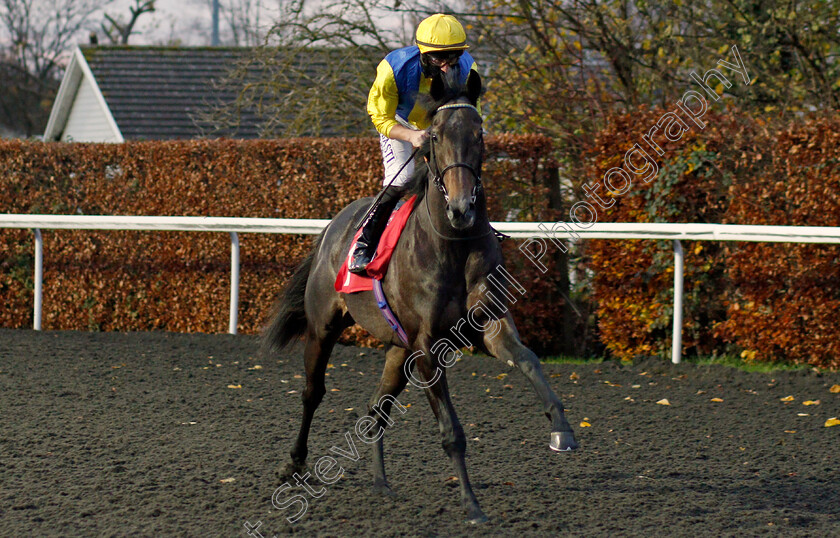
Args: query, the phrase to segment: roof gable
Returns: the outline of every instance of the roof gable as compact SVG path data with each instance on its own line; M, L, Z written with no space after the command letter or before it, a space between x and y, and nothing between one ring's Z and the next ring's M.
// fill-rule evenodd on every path
M66 69L49 117L43 139L47 141L75 139L93 142L123 142L124 139L108 107L80 50L76 48ZM70 136L67 128L72 119L72 123L84 126L79 136ZM77 102L81 94L82 103ZM86 129L93 125L93 130Z

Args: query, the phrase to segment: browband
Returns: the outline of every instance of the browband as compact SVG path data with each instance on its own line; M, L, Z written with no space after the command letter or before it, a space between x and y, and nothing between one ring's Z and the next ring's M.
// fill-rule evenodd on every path
M480 116L480 113L476 107L470 104L466 103L454 103L440 106L435 110L437 111L445 109L464 108L470 108L476 111Z

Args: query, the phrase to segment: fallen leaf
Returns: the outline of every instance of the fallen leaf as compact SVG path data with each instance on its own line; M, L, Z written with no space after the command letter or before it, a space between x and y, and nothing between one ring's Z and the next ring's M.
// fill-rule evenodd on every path
M241 384L235 385L231 384L227 386L227 388L232 389L240 389L242 388Z
M506 373L502 373L497 376L496 375L496 379L502 380L503 379L509 375Z
M783 432L790 434L796 433L796 430L786 430Z
M512 482L504 482L503 485L512 486L514 486L514 483Z
M795 400L794 396L791 395L784 398L781 398L780 401L785 402L790 402Z
M227 478L219 480L222 483L231 483L235 482L236 479L234 478Z
M348 408L343 409L346 411L351 411L355 409L352 407Z
M818 405L820 404L820 400L808 400L803 402L803 405L808 406L814 405Z
M828 390L832 393L840 393L840 384L835 384Z
M589 422L583 421L582 421L579 426L582 428L591 427L591 425Z
M332 387L331 392L339 392L340 390L341 389L333 388Z
M725 401L721 398L719 398L715 397L717 398L713 398L709 401L716 402L721 402Z
M828 419L825 423L824 427L831 427L840 425L840 419L839 419L835 417Z
M261 365L256 365L254 366L247 369L249 370L259 370L263 368Z
M800 417L811 416L808 413L799 413L796 415Z
M578 380L579 378L578 374L577 374L574 372L572 372L572 373L569 377L570 380Z
M656 403L660 405L665 405L669 406L671 405L668 399L662 399L656 402Z

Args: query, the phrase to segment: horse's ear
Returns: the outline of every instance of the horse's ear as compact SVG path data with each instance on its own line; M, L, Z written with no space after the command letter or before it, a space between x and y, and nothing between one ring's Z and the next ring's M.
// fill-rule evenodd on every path
M430 90L430 95L433 100L437 102L442 100L445 96L446 92L446 88L445 83L441 74L439 73L432 78Z
M470 70L466 83L466 91L467 97L473 105L476 105L481 92L481 79L479 74L474 70Z

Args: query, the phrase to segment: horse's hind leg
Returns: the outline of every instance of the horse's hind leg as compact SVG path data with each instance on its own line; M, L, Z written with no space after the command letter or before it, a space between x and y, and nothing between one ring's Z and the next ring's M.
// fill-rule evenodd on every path
M396 398L404 389L408 381L403 368L409 351L398 347L391 347L386 354L386 361L383 373L378 387L371 399L368 408L368 415L377 420L377 428L375 433L378 437L375 442L372 466L374 477L374 491L388 495L394 495L386 478L384 463L383 440L384 429L394 423L389 418L392 406L396 405L399 412L404 414L406 409Z
M307 333L304 357L306 384L302 394L303 410L302 422L297 439L291 452L291 461L281 472L281 479L291 479L295 473L303 473L306 468L306 460L308 453L308 438L313 417L317 408L321 402L326 391L325 386L325 373L328 361L334 345L340 334L340 330L326 328L319 330L309 326Z
M460 487L462 505L466 510L468 523L483 523L489 520L480 507L471 486L467 473L465 461L466 441L465 434L456 414L450 398L445 369L440 366L437 360L429 350L425 347L423 357L417 361L418 370L422 378L426 394L438 422L443 441L443 447L453 463Z

